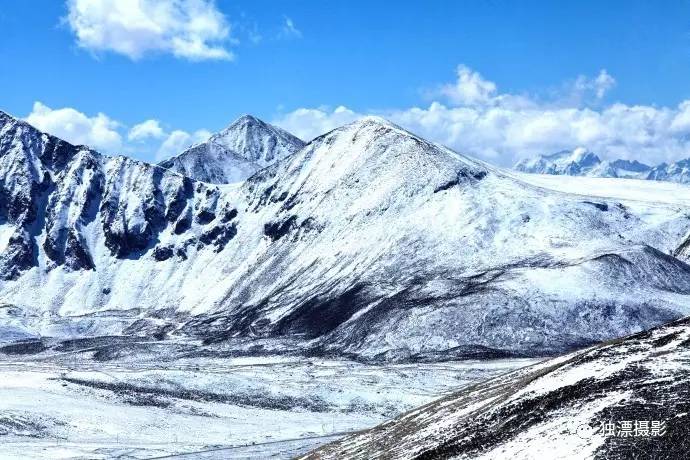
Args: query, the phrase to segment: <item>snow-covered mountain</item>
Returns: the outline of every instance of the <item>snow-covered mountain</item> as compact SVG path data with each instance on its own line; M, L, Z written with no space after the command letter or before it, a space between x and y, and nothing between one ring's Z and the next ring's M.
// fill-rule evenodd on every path
M622 160L608 161L603 161L595 154L583 148L577 148L571 151L563 151L548 155L541 155L536 157L521 160L514 166L515 170L523 172L541 174L600 177L623 178L646 178L653 168L637 161Z
M654 180L669 181L681 183L690 183L690 159L686 159L675 162L669 164L663 163L651 169L646 177L647 179Z
M250 115L244 115L223 130L211 136L207 141L192 146L177 156L161 162L160 166L169 169L196 180L212 183L225 184L243 181L257 171L284 157L292 154L304 146L304 142L284 130L266 123Z
M366 118L318 137L298 151L260 170L240 185L213 185L195 181L169 170L120 157L112 158L59 140L3 113L0 119L0 258L0 300L9 306L0 311L5 336L129 334L196 337L209 341L252 339L253 343L289 343L308 352L350 354L366 359L443 359L454 356L552 353L641 330L690 313L690 266L672 255L686 239L690 229L690 208L675 201L648 203L569 194L533 186L509 173L435 145L379 118Z
M514 169L521 172L540 174L621 178L630 178L673 182L686 184L690 183L690 159L681 160L669 164L665 163L652 167L634 160L625 160L603 161L596 155L582 148L578 148L571 151L563 151L549 155L542 155L532 158L524 159L515 164Z
M686 458L689 445L688 436L690 383L690 319L686 318L655 329L531 366L466 388L371 429L363 431L316 450L301 458L306 459L495 459L500 458L523 459L655 458L672 459Z
M562 151L552 154L539 156L534 158L524 159L520 161L515 165L515 169L522 172L562 175L587 175L601 163L601 159L593 153L582 148L578 148L571 151Z

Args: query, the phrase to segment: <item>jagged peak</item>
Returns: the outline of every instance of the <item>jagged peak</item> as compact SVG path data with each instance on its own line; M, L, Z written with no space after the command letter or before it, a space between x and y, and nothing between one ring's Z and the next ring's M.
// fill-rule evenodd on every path
M263 125L268 125L267 123L255 116L250 114L244 114L240 116L230 125L247 123Z
M210 139L215 140L221 139L233 134L241 132L246 135L255 130L261 133L262 132L284 138L290 142L303 145L304 141L283 129L266 122L250 114L243 114L224 129L212 135Z
M0 110L0 125L4 125L9 123L14 124L19 124L40 133L44 132L37 128L18 117L16 117L4 111Z
M271 125L256 117L250 114L243 114L218 133L218 134L236 129L241 127L248 126L257 126L266 129L272 128Z
M6 112L0 110L0 120L17 119Z

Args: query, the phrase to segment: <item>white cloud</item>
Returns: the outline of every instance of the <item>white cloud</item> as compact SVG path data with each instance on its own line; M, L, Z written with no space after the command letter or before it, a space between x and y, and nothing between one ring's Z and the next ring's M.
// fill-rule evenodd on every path
M179 154L188 147L194 144L206 141L212 134L206 130L198 130L191 134L182 130L173 130L163 142L156 153L156 160L159 161L172 156Z
M58 137L76 145L87 145L102 153L111 154L125 154L147 161L154 162L180 153L190 145L207 140L212 135L208 130L200 129L191 133L181 130L165 131L158 120L149 119L135 125L128 130L126 126L102 113L91 117L73 108L65 108L53 109L38 101L33 104L33 111L24 119L40 130Z
M443 85L440 89L439 92L453 103L459 105L472 105L485 104L492 100L496 93L496 86L493 82L486 80L478 73L463 65L457 66L457 79L456 83Z
M426 107L415 107L391 110L377 110L359 113L345 107L330 110L326 108L301 108L279 116L274 123L307 139L347 122L369 114L380 115L424 137L451 147L459 152L479 157L506 166L511 165L520 158L583 146L608 159L622 158L638 160L653 164L690 157L690 101L685 101L674 108L615 103L600 108L582 107L575 101L557 97L555 101L541 101L531 97L500 93L495 84L465 66L459 66L457 82L443 86L435 95L447 98L447 102L434 101ZM595 78L577 78L578 91L587 91L599 101L616 81L603 69Z
M607 92L615 86L616 80L603 68L596 77L592 78L582 75L578 76L573 86L573 90L576 96L582 98L590 94L594 95L597 99L602 99Z
M214 2L209 0L67 0L68 13L66 19L71 29L76 36L77 44L81 47L94 52L112 51L136 60L150 53L170 53L177 57L194 61L216 59L230 60L234 55L226 48L230 38L230 26L226 18L216 7Z
M284 115L274 123L298 137L305 140L309 140L345 124L353 121L363 116L350 110L343 106L341 106L332 111L325 107L311 109L307 108L301 108Z
M149 119L132 127L129 131L128 136L128 140L133 141L143 141L151 138L156 139L165 137L165 133L158 120L153 119Z
M55 135L73 144L84 144L103 151L113 153L119 150L122 146L122 137L118 131L119 124L102 113L90 117L72 108L52 109L38 101L34 103L32 112L25 118L27 122L41 130Z
M283 25L280 34L280 38L302 38L302 33L295 25L292 19L286 16L285 15Z
M690 101L684 101L678 106L678 110L674 117L670 127L671 131L675 134L680 135L686 135L690 134Z

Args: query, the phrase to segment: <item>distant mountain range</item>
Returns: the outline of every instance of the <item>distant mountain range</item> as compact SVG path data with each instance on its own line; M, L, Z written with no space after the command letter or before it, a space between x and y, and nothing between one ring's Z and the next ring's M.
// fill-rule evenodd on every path
M690 183L690 159L681 160L670 164L662 163L654 167L635 161L623 160L603 161L595 154L582 148L578 148L571 151L563 151L548 155L543 155L519 161L513 168L518 171L530 173L558 175L621 178L631 178L647 180L656 180L680 183Z
M441 147L382 119L370 116L324 134L307 143L252 117L243 117L204 143L161 165L104 155L84 146L74 146L0 111L0 341L45 336L136 335L158 340L168 337L251 343L252 347L352 356L368 360L435 360L471 356L536 355L555 353L633 332L690 314L690 268L688 264L689 209L659 203L645 204L571 194L536 187L508 172Z

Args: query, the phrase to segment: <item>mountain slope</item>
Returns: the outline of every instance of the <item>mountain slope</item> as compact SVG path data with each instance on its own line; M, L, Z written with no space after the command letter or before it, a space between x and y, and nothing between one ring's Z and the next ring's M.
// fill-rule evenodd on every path
M306 455L304 459L326 459L335 458L362 459L511 458L522 459L545 458L650 458L669 459L684 458L689 447L690 371L687 365L690 354L690 319L686 318L659 328L548 361L477 384L407 413L390 422L345 438ZM636 421L647 424L635 426Z
M1 310L4 328L14 335L51 335L56 336L124 334L189 337L241 345L245 339L272 349L352 355L371 360L444 359L448 357L554 353L647 328L690 313L690 266L668 254L677 249L690 230L689 208L673 203L636 203L561 193L536 187L506 173L433 144L379 118L366 118L318 137L297 152L261 169L242 184L214 186L189 179L168 170L127 159L106 157L39 132L24 123L4 116L0 133L0 193L18 201L7 205L0 231L6 242L0 300L12 307Z
M211 136L208 141L192 146L177 156L159 163L163 167L199 181L222 184L239 182L247 178L255 172L279 159L292 154L304 146L304 142L283 130L246 114L238 119L225 129Z
M246 185L250 208L266 214L264 231L272 241L271 251L259 255L251 272L227 278L223 305L237 305L188 324L200 335L216 330L221 338L251 330L263 336L298 335L314 339L323 352L351 353L371 359L421 359L440 349L459 354L511 349L530 354L566 349L669 320L688 307L688 266L649 246L653 245L668 251L665 241L677 241L687 228L687 218L674 209L667 218L679 225L661 230L630 213L626 206L551 193L519 183L490 168L422 140L384 121L369 118L317 138L299 153L250 179Z
M25 123L0 112L0 274L3 300L22 305L10 322L23 330L27 328L49 334L52 327L71 314L80 314L109 309L134 310L149 293L146 288L153 267L141 259L160 261L172 257L185 258L185 245L195 245L197 249L212 245L214 251L223 245L228 233L233 233L231 220L211 222L216 215L225 211L218 206L220 191L158 167L122 157L107 157L82 146L73 146L52 136L40 132ZM170 238L181 242L174 253L164 241ZM90 320L83 326L78 319L71 323L67 320L68 327L90 327ZM162 283L166 274L157 274Z

